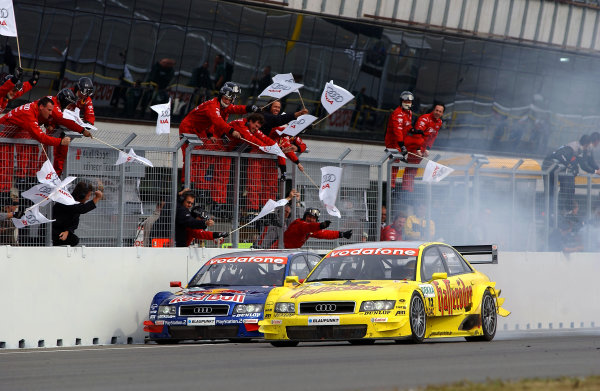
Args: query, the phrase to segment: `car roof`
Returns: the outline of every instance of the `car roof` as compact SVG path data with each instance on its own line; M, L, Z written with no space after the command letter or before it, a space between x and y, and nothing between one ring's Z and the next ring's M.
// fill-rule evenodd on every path
M294 249L292 250L259 250L247 251L233 252L223 253L213 257L211 259L215 258L232 257L251 257L268 256L275 257L273 256L282 257L287 257L298 254L304 254L308 253L318 255L318 254L304 250Z
M347 249L370 248L415 248L419 248L421 245L430 243L431 242L419 241L381 241L379 242L366 242L344 245L336 248L335 250Z

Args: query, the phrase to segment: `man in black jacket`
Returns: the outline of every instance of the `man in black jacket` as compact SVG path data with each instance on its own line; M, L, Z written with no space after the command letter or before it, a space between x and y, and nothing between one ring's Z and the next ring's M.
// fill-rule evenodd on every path
M92 194L93 188L91 184L83 181L77 184L71 194L78 203L73 205L66 205L59 203L55 203L53 210L53 216L55 220L52 225L52 238L54 246L60 246L65 245L76 246L79 242L79 237L73 232L78 228L80 215L88 212L96 208L96 205L103 195L99 189L95 191L91 201L90 198Z
M181 194L181 199L177 206L175 221L175 243L176 247L187 247L187 233L186 228L199 229L206 229L207 227L205 221L194 218L191 213L191 209L194 205L195 199L194 193L190 191L186 191Z

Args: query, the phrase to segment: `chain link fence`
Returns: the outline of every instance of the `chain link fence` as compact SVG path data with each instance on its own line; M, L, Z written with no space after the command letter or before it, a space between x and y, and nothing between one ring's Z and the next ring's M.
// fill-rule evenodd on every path
M575 178L575 191L566 197L559 192L563 172L549 167L543 170L538 161L527 159L496 158L480 155L444 157L434 154L428 157L455 170L438 183L423 182L422 177L427 160L409 159L409 163L396 160L393 151L370 155L366 161L359 148L333 147L316 144L299 156L305 172L292 163L287 163L287 179L281 180L275 156L251 151L244 146L233 148L227 145L205 143L193 136L178 137L116 133L102 130L95 132L95 138L73 137L63 175L78 178L67 188L70 192L78 181L85 180L104 193L95 210L81 216L77 233L83 246L173 246L177 193L186 186L196 194L196 203L216 221L209 231L234 232L223 242L209 240L195 241L195 245L211 247L283 247L283 231L294 218L301 218L306 208L321 209L320 221L331 220L330 230L353 231L351 239L329 240L310 238L304 246L316 250L326 250L350 242L379 240L383 224L391 224L400 211L408 217L402 233L403 239L438 240L458 245L463 244L497 243L501 249L509 251L552 251L557 232L580 244L584 251L600 251L600 180L592 176L580 175ZM52 161L52 148L43 148L35 141L4 130L0 135L0 157L4 160L0 172L0 205L3 213L13 212L17 215L33 204L20 195L37 183L36 173L47 158ZM0 221L1 244L28 246L51 246L51 224L45 224L16 229L9 218ZM328 216L319 197L322 166L339 166L343 168L343 176L336 204L343 218ZM268 200L285 198L291 189L299 190L301 197L288 206L250 224ZM136 163L116 164L120 151L130 150L152 162L153 168ZM40 209L47 218L53 217L51 204ZM558 185L550 190L546 183L552 177ZM387 220L382 220L382 205L387 206Z

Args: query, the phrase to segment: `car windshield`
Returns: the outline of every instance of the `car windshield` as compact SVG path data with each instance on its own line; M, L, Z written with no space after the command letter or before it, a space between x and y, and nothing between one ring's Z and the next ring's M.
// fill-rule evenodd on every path
M416 268L416 256L397 255L353 255L349 256L331 256L326 258L319 264L306 281L357 280L361 279L368 280L415 280Z
M285 268L286 264L254 263L224 263L212 264L206 263L194 277L188 286L205 286L209 285L214 286L229 286L233 285L240 286L245 286L282 285L284 280Z

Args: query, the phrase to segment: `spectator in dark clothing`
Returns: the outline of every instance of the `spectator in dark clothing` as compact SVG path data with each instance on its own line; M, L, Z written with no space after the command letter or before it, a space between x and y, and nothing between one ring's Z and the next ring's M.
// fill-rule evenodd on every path
M91 184L86 182L79 182L75 187L71 194L78 204L71 205L67 205L56 203L53 208L53 216L55 220L52 225L52 238L54 246L68 245L75 246L79 243L79 238L74 231L78 228L80 215L88 212L96 208L96 205L103 195L99 189L95 191L91 201L90 198L92 194L93 188Z
M559 222L558 227L549 235L549 251L558 251L567 253L584 251L580 235L575 232L575 226L578 222L571 217L566 217Z
M145 113L147 106L151 105L167 103L169 99L167 88L174 76L174 70L175 60L167 58L163 58L152 66L151 70L147 78L147 80L154 88L146 90L142 99L142 113Z
M213 85L212 81L210 77L209 64L207 60L201 66L194 69L188 84L189 86L194 87L194 92L191 98L189 103L190 107L194 107L202 103L207 100L209 95L209 91L213 89Z
M268 65L263 68L262 74L259 76L255 76L252 80L252 94L255 101L257 96L269 86L273 83L271 73L271 67Z
M557 165L549 172L549 176L545 183L545 191L549 191L551 211L554 200L554 173L559 170L564 171L559 174L560 191L559 192L559 211L563 211L567 208L571 206L575 191L575 177L578 175L580 166L585 171L593 174L596 170L589 166L587 159L584 158L585 151L589 149L592 144L590 135L583 135L579 141L574 141L562 146L548 155L544 160L542 166L542 170L548 170L553 164Z
M294 113L281 113L281 103L278 101L271 101L271 102L267 109L263 110L261 113L264 118L264 123L260 129L265 135L269 135L274 127L277 127L288 123L304 114L308 113L307 109L303 109Z
M187 229L206 229L207 225L205 221L192 216L191 209L194 205L195 199L195 195L191 191L187 191L182 193L180 202L177 206L175 222L176 227L175 232L175 241L176 247L187 247Z
M216 90L219 90L224 84L227 80L232 80L229 78L227 78L227 72L225 60L224 56L218 53L215 58L214 71L214 86Z

